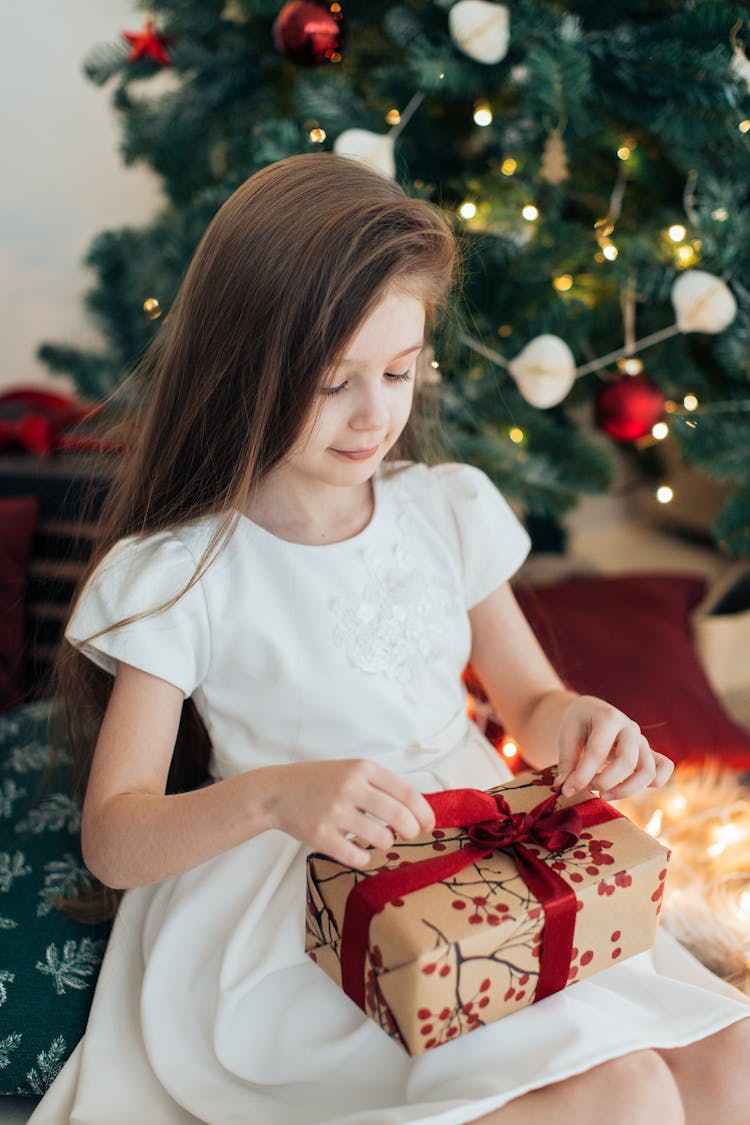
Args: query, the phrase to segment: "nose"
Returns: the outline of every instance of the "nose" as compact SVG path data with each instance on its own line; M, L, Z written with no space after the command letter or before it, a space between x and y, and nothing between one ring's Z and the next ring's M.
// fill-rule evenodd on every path
M351 427L358 431L377 432L387 428L390 421L390 413L387 406L384 392L385 388L380 385L371 385L358 388L353 406L353 410L350 420Z

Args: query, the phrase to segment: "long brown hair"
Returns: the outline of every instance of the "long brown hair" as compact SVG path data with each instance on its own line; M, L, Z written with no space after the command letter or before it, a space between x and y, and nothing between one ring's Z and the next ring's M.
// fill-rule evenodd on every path
M191 583L196 581L229 538L249 492L290 452L315 406L324 377L389 286L397 286L423 299L429 324L449 291L456 258L456 243L448 222L437 206L407 197L397 184L353 161L328 153L287 157L253 175L223 204L204 234L165 322L134 374L143 401L130 420L131 435L101 516L96 549L86 576L119 539L177 528L210 514L223 516ZM79 794L85 789L98 730L111 690L111 678L64 642L58 664L58 680L65 707ZM167 793L193 788L205 779L210 748L206 731L191 701L186 699L167 784ZM390 457L412 459L418 452L418 407ZM111 912L118 895L104 891L104 912ZM88 915L101 917L102 900Z

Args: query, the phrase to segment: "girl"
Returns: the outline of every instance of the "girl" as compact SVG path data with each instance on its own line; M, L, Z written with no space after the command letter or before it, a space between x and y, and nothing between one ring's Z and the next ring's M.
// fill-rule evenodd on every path
M538 647L507 585L529 547L526 534L484 474L468 466L444 464L430 469L414 460L414 370L432 320L449 287L456 248L441 212L355 163L330 155L290 157L255 174L224 204L204 236L145 369L154 384L138 436L110 502L98 562L78 601L67 630L79 679L68 701L98 726L82 817L85 862L106 888L126 889L105 958L86 1034L32 1118L34 1124L130 1125L134 1122L284 1125L366 1125L549 1122L746 1122L748 1011L741 997L663 936L654 956L643 955L412 1061L329 980L304 954L304 872L310 848L363 868L373 847L430 828L433 816L421 792L462 785L488 788L510 774L467 717L460 675L469 656L501 715L537 768L555 762L564 794L592 786L611 799L666 781L672 768L623 714L599 700L566 692Z

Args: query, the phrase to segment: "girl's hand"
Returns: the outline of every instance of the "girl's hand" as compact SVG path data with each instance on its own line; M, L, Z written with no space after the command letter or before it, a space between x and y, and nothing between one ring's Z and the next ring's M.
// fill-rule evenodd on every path
M653 751L638 726L618 709L593 696L578 696L565 710L560 730L558 770L555 784L562 789L563 795L572 795L583 789L593 788L606 800L624 798L644 788L661 786L670 778L674 766L670 759Z
M295 763L281 768L272 814L274 824L300 841L342 863L361 869L369 864L369 853L352 838L379 849L387 849L393 844L394 834L407 839L434 827L434 814L429 804L418 791L384 767L368 760L353 759Z

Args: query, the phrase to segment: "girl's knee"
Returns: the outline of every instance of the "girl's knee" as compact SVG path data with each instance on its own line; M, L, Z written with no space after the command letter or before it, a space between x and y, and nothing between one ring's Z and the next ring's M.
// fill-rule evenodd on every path
M695 1046L700 1058L689 1060L699 1065L702 1085L707 1092L712 1091L716 1096L725 1100L748 1103L750 1098L750 1016L699 1042Z
M621 1122L625 1125L657 1119L661 1125L685 1125L685 1112L677 1084L669 1067L655 1050L639 1050L602 1064L601 1083L606 1099L607 1121Z

